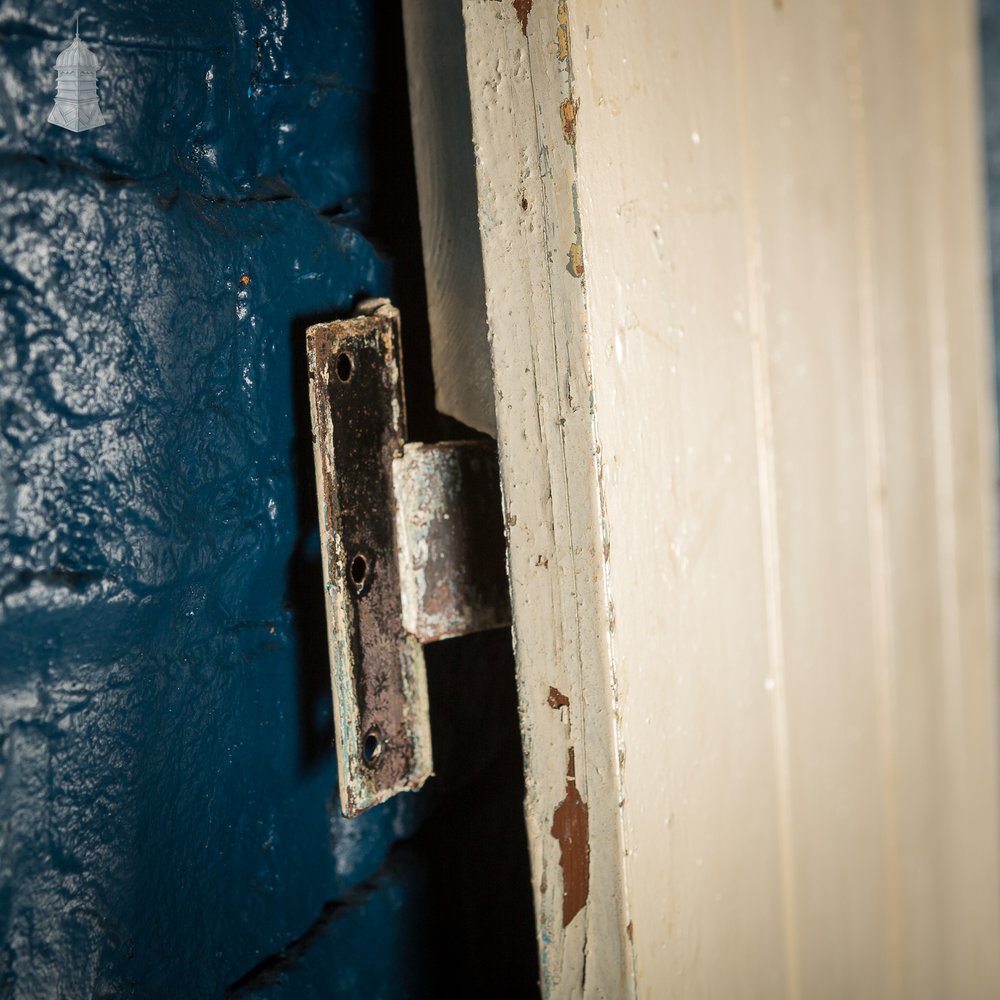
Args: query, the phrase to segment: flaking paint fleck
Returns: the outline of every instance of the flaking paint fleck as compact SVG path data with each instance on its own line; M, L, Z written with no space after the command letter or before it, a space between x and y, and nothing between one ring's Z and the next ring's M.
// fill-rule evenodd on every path
M584 273L584 265L581 245L578 243L572 243L568 252L568 267L569 273L575 277L582 277Z
M560 691L555 686L550 686L547 702L550 707L554 709L559 709L563 707L568 707L570 703L569 698Z
M561 102L560 109L560 113L564 138L568 144L575 146L576 134L576 120L579 107L579 101L571 98L566 98Z
M589 818L588 807L583 801L576 786L575 773L575 751L570 747L568 754L566 794L564 799L554 812L551 835L560 842L560 866L563 872L563 926L567 927L586 904L589 892Z

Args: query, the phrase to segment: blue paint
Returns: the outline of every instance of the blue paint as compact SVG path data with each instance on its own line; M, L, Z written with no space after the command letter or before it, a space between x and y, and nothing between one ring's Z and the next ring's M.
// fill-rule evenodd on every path
M304 317L345 312L360 293L393 293L392 270L360 233L370 195L376 2L289 4L208 0L182 5L100 0L82 11L79 30L101 59L100 102L110 125L78 135L45 125L54 91L53 59L72 33L73 7L45 0L7 0L0 7L0 863L0 996L215 996L236 982L251 996L417 995L428 989L418 914L427 879L410 855L389 849L419 828L425 799L407 795L351 824L339 817L321 620L309 598L319 579L301 379ZM300 958L247 982L248 970L305 936Z

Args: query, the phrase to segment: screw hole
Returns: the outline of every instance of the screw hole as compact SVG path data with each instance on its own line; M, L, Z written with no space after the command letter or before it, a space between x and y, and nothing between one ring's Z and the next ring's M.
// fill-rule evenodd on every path
M362 754L364 762L370 765L379 757L382 751L382 741L380 732L377 726L373 726L364 737L362 748Z
M341 353L337 359L336 368L336 372L339 379L343 382L348 382L352 376L353 368L353 363L351 357L346 353Z
M367 561L363 555L359 553L352 559L350 567L350 575L357 591L360 593L366 581L368 573L368 565Z

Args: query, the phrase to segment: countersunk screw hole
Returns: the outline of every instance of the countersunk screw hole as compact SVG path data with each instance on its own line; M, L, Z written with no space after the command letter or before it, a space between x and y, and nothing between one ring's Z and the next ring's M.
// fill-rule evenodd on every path
M365 763L370 765L380 756L383 746L380 732L377 726L373 726L364 737L362 749L362 755Z
M336 368L336 372L339 379L343 382L348 382L352 376L353 368L353 363L351 357L346 353L341 353L337 359Z
M367 561L363 555L359 553L353 559L350 566L350 575L357 591L360 592L366 581L368 573L368 565Z

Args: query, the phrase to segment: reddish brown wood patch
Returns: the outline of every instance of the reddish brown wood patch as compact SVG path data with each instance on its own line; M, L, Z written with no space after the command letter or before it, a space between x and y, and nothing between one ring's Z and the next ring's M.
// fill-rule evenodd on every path
M527 32L527 20L533 5L533 0L513 0L513 6L520 24L522 32L526 38Z
M589 822L588 807L583 801L576 786L574 749L570 748L568 757L566 795L564 799L554 812L551 833L560 843L560 866L563 872L563 927L567 926L587 902L589 890Z
M569 698L553 686L550 686L549 695L547 701L548 705L554 709L557 709L569 706Z
M576 126L577 114L579 107L579 102L568 98L561 102L560 108L560 112L564 137L567 143L571 145L575 145L576 137Z

